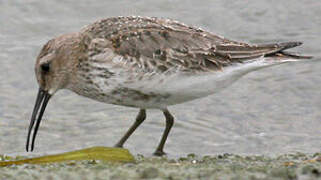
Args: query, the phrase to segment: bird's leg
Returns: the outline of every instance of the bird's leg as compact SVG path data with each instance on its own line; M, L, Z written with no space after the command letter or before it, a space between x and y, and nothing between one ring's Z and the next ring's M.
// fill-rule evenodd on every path
M165 155L164 151L163 150L166 140L171 129L174 123L174 118L166 108L164 111L163 109L163 113L166 119L166 127L163 133L162 138L155 152L154 151L154 155L159 156Z
M128 130L126 133L115 146L116 147L123 147L123 145L130 136L136 129L146 118L146 110L144 109L140 109L139 114L138 114L134 123Z

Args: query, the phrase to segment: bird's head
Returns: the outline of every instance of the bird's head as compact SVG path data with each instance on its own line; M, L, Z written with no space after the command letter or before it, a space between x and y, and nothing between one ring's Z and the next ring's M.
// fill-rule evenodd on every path
M35 66L35 72L39 87L37 98L35 104L32 115L27 138L26 150L29 151L29 144L31 132L35 124L35 127L33 133L32 141L30 150L32 151L34 147L34 141L44 112L47 104L50 99L59 89L63 89L67 86L70 79L76 66L77 60L76 62L77 56L80 52L80 39L78 33L73 33L60 36L47 42L43 47L40 53L37 58Z

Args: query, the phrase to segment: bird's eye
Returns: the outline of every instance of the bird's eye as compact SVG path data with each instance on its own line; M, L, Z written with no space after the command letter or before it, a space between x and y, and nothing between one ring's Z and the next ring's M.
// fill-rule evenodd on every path
M50 71L50 63L49 62L41 64L41 70L46 73Z

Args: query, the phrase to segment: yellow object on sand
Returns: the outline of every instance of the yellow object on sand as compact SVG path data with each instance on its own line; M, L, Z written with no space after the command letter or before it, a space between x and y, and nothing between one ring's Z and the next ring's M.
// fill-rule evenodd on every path
M73 160L77 161L82 160L100 160L106 162L135 162L134 158L127 149L118 148L104 147L93 147L91 148L90 148L69 152L53 155L43 156L39 157L20 160L12 161L0 161L0 166L18 165L27 164L36 164L55 163L69 161Z

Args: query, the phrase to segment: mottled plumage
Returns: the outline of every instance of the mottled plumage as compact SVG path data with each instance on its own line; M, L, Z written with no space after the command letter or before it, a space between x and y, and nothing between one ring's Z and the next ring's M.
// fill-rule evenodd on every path
M266 55L271 55L286 49L302 44L298 42L261 45L253 45L232 41L205 31L199 28L195 28L172 20L156 18L136 17L115 17L98 21L93 24L88 26L81 31L85 38L85 43L89 48L89 59L104 52L104 49L108 48L112 49L114 53L123 57L124 63L129 63L131 67L150 72L150 71L163 72L172 68L184 71L212 71L219 70L223 67L235 62L240 62Z
M160 143L155 152L156 155L164 155L163 148L169 132L173 124L174 119L167 109L167 106L181 103L215 93L228 86L246 73L265 67L307 57L297 56L283 51L302 44L298 42L293 42L257 45L252 45L229 40L198 28L191 27L173 20L159 18L137 17L114 17L101 20L85 27L79 32L62 35L51 40L43 47L37 59L36 66L36 74L40 87L28 134L27 151L29 147L29 139L40 105L42 107L36 122L31 149L32 150L35 137L47 103L52 95L59 89L68 89L84 96L107 103L141 108L134 124L116 146L122 147L127 139L146 118L146 109L155 108L162 110L166 118L166 128Z

